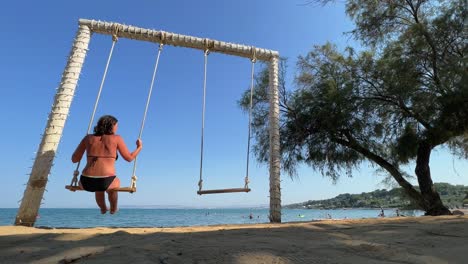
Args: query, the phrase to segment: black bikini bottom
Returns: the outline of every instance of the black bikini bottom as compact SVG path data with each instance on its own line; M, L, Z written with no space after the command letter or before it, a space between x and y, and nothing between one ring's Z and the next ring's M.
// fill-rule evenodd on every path
M91 192L93 192L106 191L116 177L117 176L97 177L91 177L83 175L81 175L80 180L84 190Z

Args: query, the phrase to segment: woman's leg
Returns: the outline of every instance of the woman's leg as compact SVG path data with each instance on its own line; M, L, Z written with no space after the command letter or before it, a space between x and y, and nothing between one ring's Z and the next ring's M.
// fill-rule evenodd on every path
M118 177L115 177L115 178L111 184L108 188L107 192L108 194L108 199L110 203L110 213L113 214L119 209L117 207L118 203L118 193L117 191L113 191L113 189L121 187L120 186L120 181Z
M100 209L102 214L105 214L107 211L107 207L105 201L105 196L104 192L95 192L95 198L96 202Z
M117 205L118 203L118 193L117 191L113 191L109 190L108 192L107 190L108 195L108 199L110 203L110 213L113 214L118 211Z

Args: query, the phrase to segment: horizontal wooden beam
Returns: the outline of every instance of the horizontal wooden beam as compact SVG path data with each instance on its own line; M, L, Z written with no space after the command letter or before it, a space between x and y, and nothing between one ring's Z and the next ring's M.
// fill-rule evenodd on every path
M126 38L144 41L159 43L166 45L178 46L203 50L209 49L210 52L217 52L241 57L250 58L255 57L257 60L268 61L275 57L279 57L279 53L276 51L245 45L191 36L156 30L143 28L112 22L107 22L84 19L79 20L80 25L88 26L92 32Z
M209 194L226 193L243 192L249 192L252 190L249 188L232 188L230 189L219 189L207 190L197 191L197 194L201 195L205 194Z

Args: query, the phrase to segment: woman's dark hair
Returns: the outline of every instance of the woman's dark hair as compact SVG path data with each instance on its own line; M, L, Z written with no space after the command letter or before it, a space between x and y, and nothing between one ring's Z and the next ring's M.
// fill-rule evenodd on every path
M98 120L97 124L94 128L94 135L97 136L108 135L112 135L113 133L113 129L114 125L119 121L113 116L109 115L104 115Z

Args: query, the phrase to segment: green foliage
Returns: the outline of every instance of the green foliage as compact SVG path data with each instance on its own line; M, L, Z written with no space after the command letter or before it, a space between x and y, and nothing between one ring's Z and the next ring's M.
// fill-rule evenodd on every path
M357 25L352 34L369 48L358 53L350 47L341 52L331 43L315 47L307 55L298 57L297 89L289 92L284 83L284 60L280 74L281 144L283 169L293 176L298 164L305 163L337 181L343 171L350 175L352 170L364 160L371 160L387 170L391 167L403 176L399 166L415 160L419 142L428 142L431 148L446 144L458 155L468 158L468 87L466 59L465 55L468 50L464 22L467 17L466 2L461 0L447 1L409 1L397 0L389 1L347 0L347 12ZM257 140L256 153L260 161L268 161L268 78L266 68L257 79L254 112L254 134ZM330 1L315 1L325 3Z
M411 159L416 156L417 152L418 138L417 132L415 131L415 127L411 126L411 124L407 124L400 137L396 141L395 149L393 149L393 153L398 156L400 161L406 163Z
M305 208L310 209L325 209L348 208L378 208L382 207L387 208L414 209L421 209L408 198L402 188L395 188L387 191L386 189L366 193L356 194L341 194L331 199L321 200L311 200L301 203L292 204L284 206L285 208L296 209L301 209ZM451 185L447 183L437 183L433 185L439 192L444 203L451 208L462 208L464 203L468 205L468 186L458 185ZM467 198L463 199L466 194Z
M295 175L298 164L305 164L336 181L344 171L350 177L353 169L367 159L393 177L415 204L425 209L428 214L437 215L450 213L433 190L429 162L432 149L442 145L448 146L456 156L468 158L468 69L466 56L468 49L466 22L468 17L466 0L390 0L386 1L368 0L346 0L346 12L354 20L356 27L352 32L353 36L364 44L363 51L356 52L351 46L340 52L336 46L330 43L315 47L307 54L298 58L295 90L287 89L284 80L285 73L284 60L280 62L280 124L282 167L289 175ZM256 141L255 152L260 161L267 162L269 157L268 118L268 79L266 68L257 78L253 128ZM417 190L408 182L407 177L400 166L416 160L415 172L421 189ZM317 0L311 2L328 3L332 0ZM240 103L245 106L247 92Z
M463 201L463 205L466 207L468 207L468 192L467 192L465 197Z

